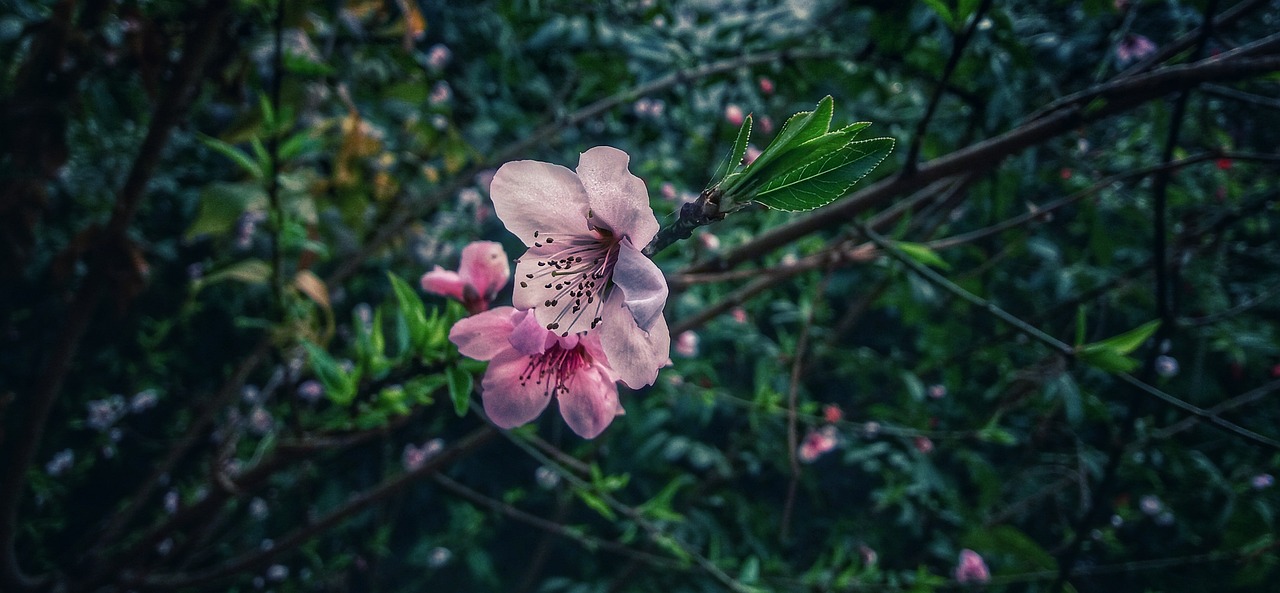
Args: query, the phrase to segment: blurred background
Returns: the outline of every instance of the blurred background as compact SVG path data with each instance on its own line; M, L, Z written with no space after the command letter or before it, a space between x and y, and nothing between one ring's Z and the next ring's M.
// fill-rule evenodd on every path
M7 591L944 591L1263 591L1275 587L1280 367L1277 180L1280 176L1280 6L1273 1L699 0L441 2L425 0L0 0L0 589ZM873 121L862 137L894 137L892 155L840 201L805 214L749 206L655 256L671 287L672 362L653 387L621 394L627 412L594 441L576 437L553 410L517 431L496 431L476 412L482 363L462 359L444 336L464 310L416 287L434 265L453 270L470 240L499 240L514 259L524 248L494 215L487 185L502 162L529 158L574 167L582 150L605 144L626 150L662 224L706 187L748 113L754 120L749 160L793 114L835 98L834 125Z

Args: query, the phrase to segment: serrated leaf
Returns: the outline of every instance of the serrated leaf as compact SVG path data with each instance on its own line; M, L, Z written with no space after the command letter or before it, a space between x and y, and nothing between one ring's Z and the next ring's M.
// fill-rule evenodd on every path
M730 152L718 167L712 177L713 184L719 184L741 164L744 155L749 141L753 118L749 113L744 119Z
M918 243L898 241L893 243L895 247L914 260L924 265L936 267L943 270L950 270L951 266L934 251L926 245Z
M456 367L451 367L446 370L446 377L451 398L456 412L459 417L464 416L469 408L473 383L472 375L462 368Z
M776 209L788 211L810 210L827 204L841 196L860 179L880 164L893 148L895 142L890 138L878 138L853 143L805 165L787 172L769 181L754 197L755 201Z
M778 134L762 152L752 165L763 168L793 149L805 143L816 139L828 133L834 110L834 100L829 94L822 99L812 112L801 112L794 115L783 125Z

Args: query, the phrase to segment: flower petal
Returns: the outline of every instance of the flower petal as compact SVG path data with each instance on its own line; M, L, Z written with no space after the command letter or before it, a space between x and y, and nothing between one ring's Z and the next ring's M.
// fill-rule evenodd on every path
M662 272L654 263L625 239L620 246L617 263L614 268L613 281L624 292L625 302L640 329L648 331L662 314L668 295L668 287Z
M536 316L530 311L521 311L517 314L518 320L513 316L514 327L510 334L509 343L516 351L526 355L542 354L556 340L555 335L540 324Z
M558 398L561 414L571 429L581 437L590 439L599 435L622 410L619 400L616 385L602 369L594 364L580 370L569 379L566 386L568 391L560 394Z
M508 229L527 245L533 245L535 241L534 232L546 233L584 234L588 231L587 222L588 201L586 193L576 175L567 168L543 162L526 160L506 163L495 174L491 187L491 196L496 213Z
M546 407L551 399L543 384L529 381L522 382L519 375L526 370L531 358L509 349L492 358L483 380L481 396L484 410L493 423L506 430L535 420Z
M603 320L598 329L601 344L611 369L618 378L629 387L636 389L655 383L659 369L669 363L670 335L664 318L660 314L648 332L639 328L624 302L620 292L615 292L604 306Z
M459 349L460 353L467 357L479 360L490 360L505 350L513 350L508 338L513 331L512 316L517 311L511 307L499 307L458 320L450 330L449 338Z
M457 272L445 270L438 265L433 270L425 274L421 279L421 286L427 292L438 295L449 297L459 301L464 301L464 288L466 283Z
M593 220L602 223L617 235L630 237L635 245L646 246L660 228L650 205L648 192L643 181L628 171L629 156L623 151L609 146L599 146L582 153L577 169L577 173L589 199Z
M503 288L510 277L510 265L506 254L501 244L489 241L477 241L469 244L462 250L459 273L463 280L475 288L481 297L487 301Z

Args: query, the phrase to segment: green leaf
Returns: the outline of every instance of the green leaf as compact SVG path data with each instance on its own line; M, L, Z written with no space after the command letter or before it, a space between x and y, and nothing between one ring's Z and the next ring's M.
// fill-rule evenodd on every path
M414 350L420 349L425 345L430 329L425 311L425 306L414 290L403 280L389 271L387 275L392 285L402 315L407 325L411 345Z
M324 386L328 397L335 403L341 405L348 405L353 401L356 394L355 381L345 372L334 358L323 348L307 340L303 340L302 345L307 352L310 364L317 377Z
M194 221L187 231L185 237L189 240L205 235L225 235L234 230L240 218L246 211L265 209L267 198L266 193L258 183L211 183L201 189L199 210Z
M954 29L955 27L956 17L946 3L941 0L925 0L926 4L935 11L948 27Z
M1133 371L1141 363L1127 355L1132 352L1153 335L1160 325L1160 320L1154 320L1127 332L1097 342L1076 346L1076 358L1082 362L1108 372L1116 373Z
M1154 334L1161 324L1160 320L1152 320L1132 330L1083 347L1087 349L1096 348L1105 348L1121 354L1129 354L1135 350Z
M201 134L197 138L208 147L225 156L241 167L246 172L256 179L261 179L265 176L262 167L249 155L237 147L219 139Z
M271 266L260 259L248 259L236 263L208 275L193 283L193 290L197 292L207 286L228 280L232 280L250 284L265 284L271 277Z
M767 146L752 164L752 168L763 169L784 154L801 145L827 134L834 111L834 102L829 94L821 100L813 112L800 112L788 119L772 142Z
M1094 367L1108 372L1117 373L1129 372L1137 368L1140 364L1137 360L1109 349L1098 349L1094 350L1078 350L1076 356L1079 361Z
M744 119L730 152L717 168L712 177L714 184L718 184L741 164L748 144L752 125L752 117L749 113Z
M841 196L859 180L882 162L895 145L891 138L878 138L852 143L827 155L766 182L765 186L754 196L754 200L775 209L789 211L810 210L829 203Z
M951 270L950 265L935 252L926 245L918 243L898 241L894 243L895 247L914 260L922 264L939 268L945 270Z
M464 416L469 409L471 394L473 387L473 379L471 374L459 367L451 367L446 370L449 392L458 416Z

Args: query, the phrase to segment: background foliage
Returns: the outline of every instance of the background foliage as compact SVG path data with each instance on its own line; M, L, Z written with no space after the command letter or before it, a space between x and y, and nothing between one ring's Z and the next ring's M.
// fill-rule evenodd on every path
M0 19L0 581L5 591L188 590L822 591L951 589L959 550L978 551L992 570L991 591L1261 590L1275 578L1278 353L1276 212L1280 9L1269 1L881 2L703 0L422 2L411 0L3 1ZM431 265L453 266L465 242L489 238L520 254L487 202L487 180L503 161L530 158L574 166L578 152L603 143L627 150L662 222L703 188L748 112L761 149L786 117L834 95L837 125L872 120L872 135L897 138L897 149L852 195L809 214L748 208L657 255L673 289L666 317L686 338L655 387L622 396L628 412L593 442L575 438L551 412L532 426L501 434L470 409L479 366L460 358L444 336L463 310L411 288ZM1110 339L1156 319L1160 329L1115 342ZM832 450L814 456L802 446L825 440Z

